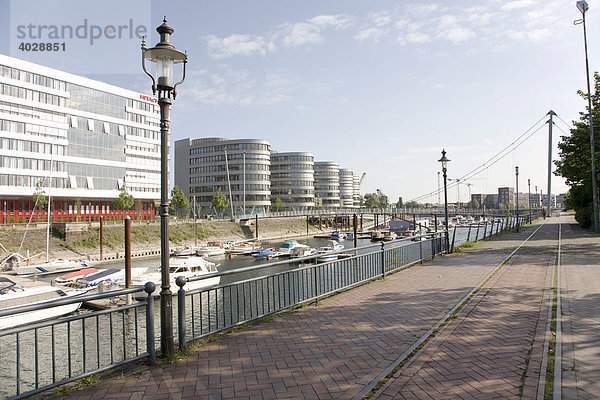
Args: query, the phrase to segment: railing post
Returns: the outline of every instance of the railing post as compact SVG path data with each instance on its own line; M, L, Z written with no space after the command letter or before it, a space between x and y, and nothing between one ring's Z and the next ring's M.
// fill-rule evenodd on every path
M381 269L382 273L382 277L385 278L386 271L385 270L385 257L384 242L381 242L381 265L382 263Z
M154 363L156 358L155 345L155 338L154 315L154 300L151 294L156 290L156 285L152 282L147 282L144 286L144 290L147 294L146 303L147 301L146 310L146 327L147 347L147 351L149 359L149 363L152 364Z
M485 241L487 230L487 221L485 221L484 224L484 233L483 238Z
M176 284L180 287L177 293L178 301L178 333L179 349L182 350L186 347L186 324L185 319L186 315L185 292L184 286L187 282L187 278L183 276L179 276L176 280Z
M470 236L472 225L473 224L469 224L469 229L468 231L467 242L471 241L470 240Z
M479 236L480 224L478 224L477 227L476 236L475 241L478 241L479 239L478 234Z
M457 229L457 228L455 225L453 232L452 245L451 243L450 253L453 253L454 246L456 233Z
M432 253L431 259L433 260L434 258L436 253L435 248L435 242L436 238L434 233L431 237L431 255Z
M423 251L422 240L422 236L419 241L420 260L421 265L423 262Z

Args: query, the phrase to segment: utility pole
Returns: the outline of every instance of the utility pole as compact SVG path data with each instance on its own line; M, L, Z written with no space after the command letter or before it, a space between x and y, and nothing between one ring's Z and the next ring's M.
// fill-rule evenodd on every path
M548 151L548 169L547 192L548 198L547 205L547 214L549 218L551 215L551 185L552 163L552 137L553 117L557 114L551 110L547 113L550 117L548 122L549 126Z

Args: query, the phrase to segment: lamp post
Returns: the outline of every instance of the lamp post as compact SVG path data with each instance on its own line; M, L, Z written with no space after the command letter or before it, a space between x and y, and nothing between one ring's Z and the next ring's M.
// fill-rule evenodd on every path
M529 221L531 224L532 220L531 203L531 189L530 180L528 177L528 199L529 217Z
M587 89L590 137L591 166L593 198L594 222L595 233L599 231L600 226L598 206L597 179L596 175L595 160L593 118L590 82L589 63L588 59L587 38L585 19L585 14L589 8L588 3L584 0L576 1L576 6L582 14L582 20L575 21L575 24L583 23L584 43L586 67ZM551 201L549 197L548 204L550 207Z
M145 41L142 39L142 69L152 80L152 89L154 96L158 91L158 102L160 109L161 148L161 272L160 312L161 322L161 350L163 354L173 353L174 349L172 311L172 293L170 289L169 262L169 243L168 220L169 192L168 171L170 107L172 103L171 98L176 99L176 87L185 80L185 75L187 59L187 54L176 49L170 42L170 37L174 30L167 22L165 17L162 24L156 29L160 36L160 41L154 48L146 48ZM183 63L183 71L181 80L173 85L173 64ZM146 60L156 63L156 77L147 71L145 64Z
M447 189L447 164L450 160L446 156L445 148L441 151L442 157L437 161L442 163L442 168L444 187L444 198L445 220L446 246L447 254L449 251L449 247L448 216L448 212Z
M516 195L517 211L517 232L519 232L519 167L515 167L515 174L517 182L517 189L515 195Z

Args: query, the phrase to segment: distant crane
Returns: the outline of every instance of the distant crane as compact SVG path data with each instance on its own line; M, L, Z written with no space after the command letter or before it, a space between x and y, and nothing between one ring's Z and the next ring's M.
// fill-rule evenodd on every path
M364 172L361 177L359 181L358 186L359 191L360 193L360 189L364 181L366 174L366 172Z

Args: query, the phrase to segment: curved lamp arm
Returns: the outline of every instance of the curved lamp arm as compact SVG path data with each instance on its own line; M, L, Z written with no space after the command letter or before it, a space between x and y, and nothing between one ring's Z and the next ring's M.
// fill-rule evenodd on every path
M177 95L176 89L178 85L184 82L186 75L187 54L187 52L186 51L186 56L184 61L183 62L183 76L181 80L174 85L172 93L173 93L173 99L176 99L176 93Z
M142 39L141 49L142 51L142 68L145 73L152 79L152 85L153 95L156 95L157 88L155 79L153 75L148 72L145 66L145 58L144 56L147 49L145 45L145 41L143 37Z

